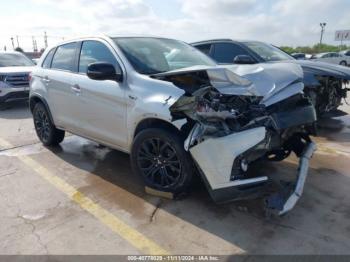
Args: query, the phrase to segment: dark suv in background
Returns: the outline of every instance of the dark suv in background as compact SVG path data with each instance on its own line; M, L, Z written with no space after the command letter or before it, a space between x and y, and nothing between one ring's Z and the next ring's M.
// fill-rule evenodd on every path
M348 89L346 86L350 79L350 69L345 67L326 63L303 60L297 60L288 54L273 45L257 41L239 41L228 39L217 39L192 43L192 45L211 57L219 64L246 64L269 63L287 62L299 64L303 68L304 76L305 93L310 97L317 111L319 117L332 117L343 113L336 109L342 104L342 99L346 98Z

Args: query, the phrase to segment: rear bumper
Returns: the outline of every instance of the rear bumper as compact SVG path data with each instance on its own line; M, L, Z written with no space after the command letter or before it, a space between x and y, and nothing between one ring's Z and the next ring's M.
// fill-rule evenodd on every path
M8 92L4 95L3 96L0 92L0 103L15 101L22 100L28 100L29 96L29 92L28 90L24 91L23 90L19 91L16 91Z

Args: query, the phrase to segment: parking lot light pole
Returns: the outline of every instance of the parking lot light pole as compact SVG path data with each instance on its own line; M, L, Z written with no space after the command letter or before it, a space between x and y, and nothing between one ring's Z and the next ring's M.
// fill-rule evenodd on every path
M327 24L325 23L320 23L321 29L320 46L321 45L322 45L323 36L325 29L325 28Z
M45 48L49 47L48 46L47 34L45 30L44 35L44 40Z
M13 49L15 49L14 42L14 38L13 37L9 38L11 39L11 41Z

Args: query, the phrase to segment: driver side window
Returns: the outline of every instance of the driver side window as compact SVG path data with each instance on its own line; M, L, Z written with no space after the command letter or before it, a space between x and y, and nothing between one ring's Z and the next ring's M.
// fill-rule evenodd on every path
M246 55L250 56L248 52L238 45L233 43L217 43L219 44L215 44L214 51L214 58L218 63L231 64L234 62L234 58L238 55Z
M79 73L86 73L89 64L97 62L104 62L109 63L113 65L117 68L118 64L116 59L109 49L102 43L97 41L84 41L82 45L79 62Z

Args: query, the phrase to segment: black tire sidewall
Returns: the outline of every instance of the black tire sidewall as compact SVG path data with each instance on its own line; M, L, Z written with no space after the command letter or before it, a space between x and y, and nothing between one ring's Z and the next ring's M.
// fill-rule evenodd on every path
M40 140L45 146L49 146L53 144L54 143L55 129L55 128L51 120L47 110L43 104L41 103L37 103L34 108L33 112L33 116L34 124L37 135ZM49 132L49 136L47 140L43 140L43 138L39 136L37 129L35 118L38 110L43 111L48 119L50 128Z
M166 192L179 193L185 193L191 183L194 171L193 161L189 153L185 151L184 146L184 141L182 137L177 133L162 129L154 128L146 129L140 132L135 138L133 143L130 157L132 170L142 178L146 186L162 191ZM181 178L176 184L171 187L167 188L163 188L155 185L151 183L146 179L144 177L141 170L139 168L137 161L137 156L141 146L144 141L153 138L159 138L164 141L167 141L174 148L182 166Z

